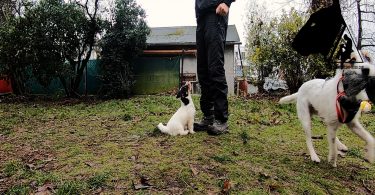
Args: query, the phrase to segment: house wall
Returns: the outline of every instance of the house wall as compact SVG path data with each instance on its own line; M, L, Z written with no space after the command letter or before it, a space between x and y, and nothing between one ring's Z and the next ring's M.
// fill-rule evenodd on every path
M235 78L234 69L234 46L227 46L225 52L225 64L226 78L228 86L228 94L231 95L235 95L234 90L234 82ZM183 65L184 65L183 69L183 73L197 73L197 61L196 56L184 56L184 60Z

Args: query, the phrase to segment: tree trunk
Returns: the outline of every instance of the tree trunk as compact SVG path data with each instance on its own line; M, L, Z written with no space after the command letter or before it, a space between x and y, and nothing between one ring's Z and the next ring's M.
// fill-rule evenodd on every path
M362 14L360 0L356 0L357 9L358 15L358 36L357 45L357 49L360 50L362 49L362 38L363 34L362 33Z
M74 94L78 95L79 93L79 86L81 82L82 78L85 68L87 68L87 64L88 64L95 41L95 34L94 34L88 44L89 46L89 48L85 57L81 62L77 63L77 71L73 82L71 83L73 84L72 89L74 93ZM94 30L96 29L91 29Z
M63 86L67 97L70 97L70 92L67 86L66 79L63 77L59 77L60 81L61 82Z
M14 94L19 95L24 95L25 93L25 89L23 83L25 83L23 77L23 75L21 75L20 71L15 70L11 72L9 76L10 76L11 83L13 91Z

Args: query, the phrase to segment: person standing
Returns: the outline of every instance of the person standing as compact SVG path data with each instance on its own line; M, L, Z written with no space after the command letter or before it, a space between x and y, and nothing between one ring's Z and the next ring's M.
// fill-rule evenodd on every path
M227 122L228 120L228 98L227 100L228 88L225 74L224 63L224 52L228 23L228 16L231 3L236 0L195 0L195 9L197 24L196 36L197 50L197 68L198 78L201 89L200 107L204 116L202 120L194 124L194 129L198 131L207 130L208 133L214 135L220 135L229 131Z

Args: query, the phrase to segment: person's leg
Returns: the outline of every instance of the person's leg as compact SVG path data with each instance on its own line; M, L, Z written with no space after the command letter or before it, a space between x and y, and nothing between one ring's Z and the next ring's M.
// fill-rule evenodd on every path
M206 31L205 35L208 59L208 70L211 81L211 89L214 102L214 110L215 120L218 120L222 123L226 123L228 119L228 99L227 101L228 88L226 80L224 65L224 60L225 44L228 22L228 16L224 17L213 13L214 14L208 14L206 20Z
M207 59L207 52L205 34L206 30L205 16L197 19L196 41L197 45L197 68L198 78L201 90L200 107L204 115L203 120L194 124L194 130L199 131L207 130L208 125L212 125L214 120L214 105L212 93L210 89L212 84L210 79L209 74Z

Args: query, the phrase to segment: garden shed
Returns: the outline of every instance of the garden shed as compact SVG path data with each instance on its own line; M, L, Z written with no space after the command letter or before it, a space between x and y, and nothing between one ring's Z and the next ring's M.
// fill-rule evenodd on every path
M196 26L179 26L177 27L159 27L151 28L151 33L147 39L147 49L144 51L142 56L135 61L135 72L136 76L135 91L136 94L150 94L161 93L176 89L179 85L179 81L190 81L194 84L193 93L199 93L200 91L198 83L197 72L196 47ZM234 95L234 82L235 78L234 67L234 49L237 44L241 44L239 36L235 25L229 25L227 33L225 55L225 67L228 86L228 91L230 95Z

